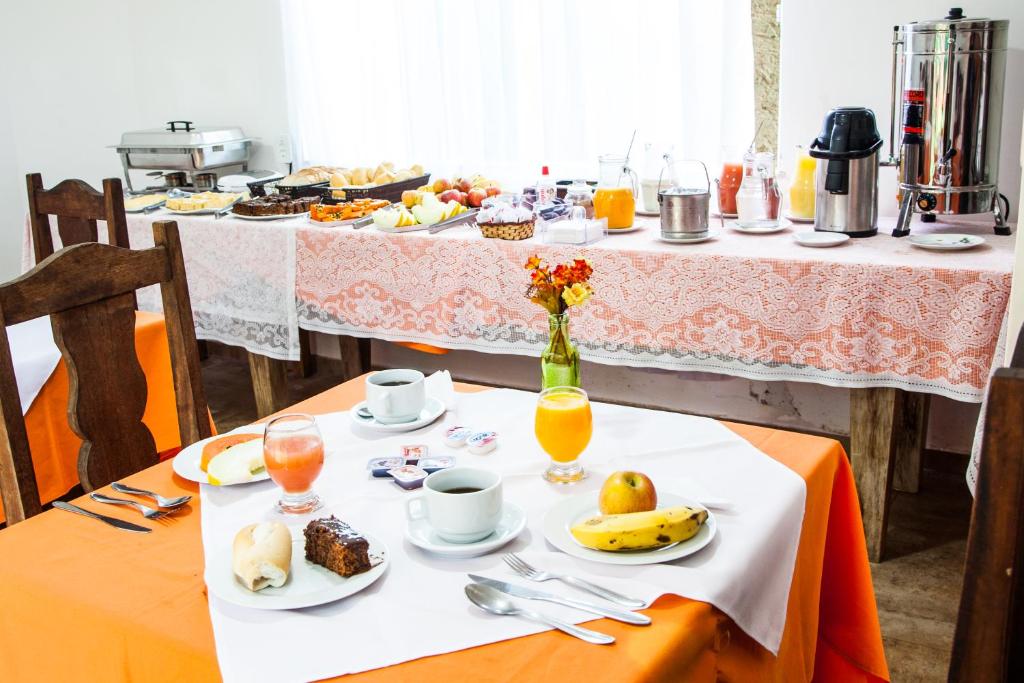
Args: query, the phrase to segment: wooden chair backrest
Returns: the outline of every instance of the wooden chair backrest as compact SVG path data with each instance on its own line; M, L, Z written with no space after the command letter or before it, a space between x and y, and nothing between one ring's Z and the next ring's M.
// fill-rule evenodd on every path
M182 446L212 435L206 399L202 385L195 332L177 226L173 221L153 223L155 247L137 251L91 242L66 247L44 259L30 271L0 287L0 493L9 525L42 511L9 345L6 327L49 314L55 341L65 361L70 379L68 415L71 428L83 441L78 458L78 474L86 492L138 471L157 462L155 440L142 422L147 396L146 380L134 349L135 324L134 293L139 288L160 283L177 403L178 420Z
M63 247L88 242L98 242L97 220L107 221L108 244L129 249L127 225L121 181L115 177L103 180L103 193L99 192L81 180L73 179L65 180L49 190L44 189L41 174L34 173L27 175L27 185L30 221L35 259L37 264L55 252L49 217L53 215L57 220L57 230Z
M1024 368L1012 367L996 370L989 387L977 482L968 540L964 579L948 677L951 682L1024 681L1024 607L1022 595L1024 572Z

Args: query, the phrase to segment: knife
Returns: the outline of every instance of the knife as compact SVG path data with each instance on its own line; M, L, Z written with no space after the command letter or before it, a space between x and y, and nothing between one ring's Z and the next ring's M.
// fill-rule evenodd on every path
M120 529L133 532L150 533L152 529L139 525L116 518L91 512L71 504L60 501L54 501L52 505L56 508L94 518L114 527Z
M545 601L581 610L626 623L637 625L648 625L652 622L649 617L643 614L603 606L593 603L564 598L560 596L523 587L473 574L468 574L469 578L476 582L493 588L499 591L515 597Z

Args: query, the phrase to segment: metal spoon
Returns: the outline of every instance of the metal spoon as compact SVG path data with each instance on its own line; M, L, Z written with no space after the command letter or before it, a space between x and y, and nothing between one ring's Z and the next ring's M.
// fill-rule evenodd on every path
M465 586L465 593L472 602L485 611L499 615L521 616L555 628L589 643L607 645L615 642L615 638L609 635L576 626L548 616L519 607L497 590L480 584L472 583Z
M193 497L188 495L172 498L168 498L153 492L128 486L117 482L111 483L111 488L120 493L143 496L148 497L155 501L159 507L166 508L174 508L179 507L189 502Z

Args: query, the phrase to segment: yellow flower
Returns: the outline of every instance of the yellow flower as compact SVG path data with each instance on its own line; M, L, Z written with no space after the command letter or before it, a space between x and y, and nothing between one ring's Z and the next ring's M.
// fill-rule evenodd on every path
M577 283L564 289L562 294L562 298L568 306L580 305L589 299L591 295L591 290L584 283Z

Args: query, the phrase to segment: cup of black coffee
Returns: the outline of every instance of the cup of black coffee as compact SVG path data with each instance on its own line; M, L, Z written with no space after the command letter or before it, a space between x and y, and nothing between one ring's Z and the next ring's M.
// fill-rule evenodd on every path
M385 424L409 422L418 418L426 403L425 380L423 373L410 369L395 369L380 371L366 378L366 407L376 421Z
M493 533L501 517L503 503L502 480L498 473L483 469L467 467L454 467L434 472L425 479L421 495L407 501L407 517L411 520L426 519L437 534L443 539L452 543L469 543L481 540Z

